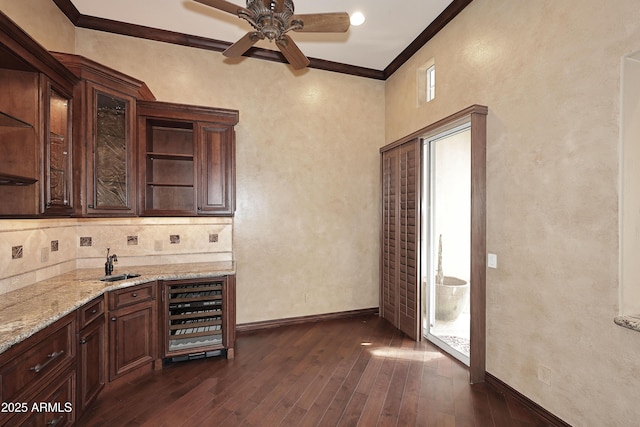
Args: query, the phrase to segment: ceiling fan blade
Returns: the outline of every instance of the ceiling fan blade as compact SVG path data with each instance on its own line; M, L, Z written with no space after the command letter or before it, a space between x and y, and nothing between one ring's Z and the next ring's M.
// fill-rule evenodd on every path
M264 36L257 32L249 32L239 40L226 49L223 53L224 56L233 58L234 57L240 57L249 49L259 40L264 38Z
M297 70L303 69L309 65L310 61L302 52L295 43L289 36L285 34L278 40L276 40L276 44L292 67Z
M300 32L346 32L350 26L350 21L349 14L345 12L338 12L334 13L302 14L292 16L290 20L299 20L303 22L303 28L294 30Z
M234 15L238 16L238 10L246 10L246 8L235 4L225 0L193 0L199 3L212 7L219 10L227 12Z

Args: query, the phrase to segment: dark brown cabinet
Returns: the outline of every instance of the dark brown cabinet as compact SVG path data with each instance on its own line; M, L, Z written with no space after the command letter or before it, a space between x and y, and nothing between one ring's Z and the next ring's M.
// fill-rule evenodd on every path
M0 91L3 95L0 99L0 160L0 196L4 202L0 204L0 215L7 216L18 216L35 215L39 212L40 172L39 164L40 158L40 131L37 125L38 121L38 74L30 72L4 69L0 69Z
M11 419L10 426L39 427L43 427L54 426L59 427L72 426L76 419L76 411L73 405L75 391L76 375L76 371L72 369L67 369L63 374L59 376L48 386L34 398L32 405L25 420L22 416L17 416ZM33 404L37 405L35 410Z
M150 365L156 360L157 348L157 329L156 282L152 282L117 290L110 291L108 296L109 302L109 381L113 381L127 373L146 365Z
M74 311L26 340L12 347L0 356L0 401L14 406L0 412L0 425L39 425L70 425L75 421L76 410L73 404L76 398L76 347L75 343L76 327L76 316ZM47 410L41 413L34 411L33 404L46 406Z
M47 78L43 76L40 81L43 94L44 117L43 124L44 147L43 168L43 205L42 210L45 215L69 215L73 213L72 178L72 97L59 89Z
M382 179L381 285L380 290L380 315L386 319L413 339L418 339L419 335L420 304L419 297L419 240L420 164L420 145L417 139L398 146L386 147L382 149L381 171Z
M232 216L234 212L235 185L235 137L234 126L238 121L238 111L159 102L138 102L138 129L140 201L139 210L140 215L157 216L180 216L209 215Z
M227 358L234 359L235 327L235 276L231 275L206 279L159 281L162 290L163 308L163 324L161 330L163 337L162 358L187 358L194 355L200 356L221 351L226 352Z
M99 393L104 387L106 379L106 346L105 323L104 319L105 311L104 296L102 295L77 310L79 331L78 336L78 371L77 380L78 400L77 404L78 412L82 413L95 399Z
M233 215L235 208L235 142L234 129L230 126L225 127L208 124L198 124L198 130L200 134L199 143L199 150L201 160L198 177L198 214Z
M158 102L143 82L81 56L45 51L0 13L0 24L11 32L0 31L0 89L5 96L0 98L0 197L8 201L0 207L0 217L52 215L95 216L194 216L198 215L233 216L235 208L235 126L238 122L239 111L233 110Z
M76 104L74 125L77 143L75 144L76 158L74 168L78 182L76 197L84 203L75 210L76 215L89 216L131 216L136 214L137 191L136 130L136 107L138 99L151 100L156 99L143 82L83 57L77 55L54 53L55 57L69 68L80 80L73 91Z
M71 166L71 107L73 87L77 81L76 77L41 46L35 42L0 11L0 106L0 198L3 202L0 206L0 217L31 217L43 215L68 215L73 207Z
M9 96L0 102L0 111L11 111L11 115L1 112L0 129L0 185L0 193L5 201L0 208L2 214L19 216L52 215L70 215L72 211L72 148L71 134L72 126L71 115L72 97L54 84L52 80L41 74L0 69L0 89Z

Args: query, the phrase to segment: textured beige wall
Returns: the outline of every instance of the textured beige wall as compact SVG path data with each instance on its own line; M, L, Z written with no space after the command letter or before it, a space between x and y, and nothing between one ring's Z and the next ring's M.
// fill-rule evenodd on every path
M384 82L309 69L295 76L287 65L244 58L236 64L227 64L219 53L142 40L87 30L77 29L77 53L145 81L159 100L238 109L241 118L237 129L237 210L234 222L234 255L237 262L238 323L366 308L378 306L379 147L384 144Z
M0 0L0 10L12 20L34 39L48 50L55 51L72 52L75 44L75 28L67 18L58 8L52 0Z
M640 334L614 325L612 318L618 314L618 165L621 57L640 49L640 9L636 0L603 1L597 0L475 0L451 23L386 82L386 138L389 142L475 103L488 105L488 251L499 255L498 270L488 270L487 370L574 426L632 426L640 419L640 407L636 402L640 372ZM415 70L434 57L437 71L436 101L416 108ZM550 368L551 378L549 386L537 379L540 368Z

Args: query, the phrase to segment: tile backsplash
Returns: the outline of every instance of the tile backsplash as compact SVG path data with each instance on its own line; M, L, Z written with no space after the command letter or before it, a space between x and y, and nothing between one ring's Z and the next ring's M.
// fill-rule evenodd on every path
M119 257L115 269L128 266L233 260L233 218L125 218L120 219L62 219L0 220L0 294L5 293L77 268L102 268L108 248ZM212 235L218 236L215 242L210 241Z

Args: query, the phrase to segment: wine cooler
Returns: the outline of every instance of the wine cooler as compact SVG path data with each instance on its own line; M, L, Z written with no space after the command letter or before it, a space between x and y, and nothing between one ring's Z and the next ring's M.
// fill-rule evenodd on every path
M235 316L234 297L235 293L233 276L224 276L208 279L169 281L163 281L163 297L166 309L165 334L165 348L164 357L179 360L212 356L226 353L228 358L233 358L233 339L235 335Z

